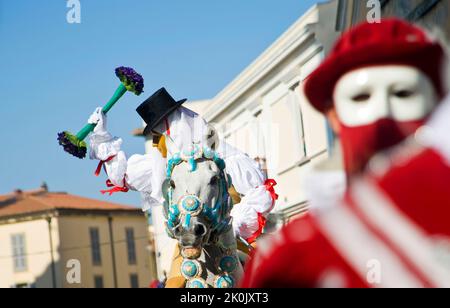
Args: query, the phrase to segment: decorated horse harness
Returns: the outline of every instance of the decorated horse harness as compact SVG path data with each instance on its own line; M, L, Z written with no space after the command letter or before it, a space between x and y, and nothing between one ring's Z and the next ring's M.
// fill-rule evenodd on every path
M165 200L165 206L168 210L166 213L166 230L169 236L175 239L175 230L181 226L182 228L189 229L192 217L203 215L211 223L211 232L208 243L220 246L219 237L229 231L230 231L232 218L229 214L233 204L228 191L231 186L231 177L225 173L225 161L212 149L194 144L192 147L174 155L168 162L166 183L170 183L175 167L185 162L189 164L189 172L195 172L197 169L198 161L203 159L212 161L216 164L220 171L220 175L218 181L219 193L219 197L215 205L205 204L197 195L187 194L174 202L173 197L174 188L170 185L165 184L163 188L163 192ZM229 275L238 268L238 260L231 250L221 246L222 256L217 261L216 265L221 274L216 276L214 283L214 288L229 288L235 286L235 280ZM194 259L185 258L181 266L181 272L183 276L187 281L186 288L208 288L207 282L201 277L202 273L202 265L198 260Z

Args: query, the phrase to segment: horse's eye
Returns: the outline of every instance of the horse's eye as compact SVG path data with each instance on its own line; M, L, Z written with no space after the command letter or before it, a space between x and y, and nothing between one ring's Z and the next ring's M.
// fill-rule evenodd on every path
M162 186L162 192L165 199L168 200L169 198L169 189L175 189L175 182L172 180L167 180L169 179L165 180Z

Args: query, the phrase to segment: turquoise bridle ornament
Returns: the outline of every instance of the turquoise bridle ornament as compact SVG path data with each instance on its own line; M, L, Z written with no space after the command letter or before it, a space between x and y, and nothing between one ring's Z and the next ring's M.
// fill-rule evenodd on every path
M166 181L162 188L165 200L166 229L169 236L175 239L180 232L192 230L191 225L192 218L199 216L206 222L208 231L204 232L203 244L217 245L221 251L220 255L216 260L215 266L218 271L211 286L215 288L231 288L235 286L235 281L232 275L238 268L238 260L231 250L221 242L220 237L231 230L231 219L232 200L228 192L232 184L231 179L225 172L225 161L212 149L195 144L191 148L176 154L168 161ZM174 201L175 184L172 180L174 168L183 163L188 163L188 172L193 173L197 171L199 162L205 160L214 162L219 169L219 173L216 177L217 193L217 201L213 204L205 203L199 196L187 193ZM180 273L186 279L186 288L209 288L203 268L208 269L197 259L184 257L184 260L180 268Z
M231 211L232 203L228 190L231 186L231 179L225 172L225 161L212 149L194 144L190 149L175 154L168 162L166 180L171 181L173 171L175 167L185 162L189 164L189 172L195 172L197 169L197 164L199 160L204 159L209 160L214 162L220 170L220 175L218 185L220 190L217 202L212 206L206 204L197 196L190 194L185 195L175 202L173 199L173 188L169 186L164 194L165 205L168 209L166 225L168 235L175 239L174 230L181 226L185 229L189 229L192 217L202 215L207 218L211 225L211 233L215 235L219 235L229 230L231 226L231 217L227 214Z

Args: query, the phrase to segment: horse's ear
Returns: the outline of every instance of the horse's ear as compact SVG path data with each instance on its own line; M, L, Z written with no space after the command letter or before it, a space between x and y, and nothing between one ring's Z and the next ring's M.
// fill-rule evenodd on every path
M218 147L219 149L220 142L219 137L217 131L212 125L208 125L206 130L206 134L204 136L203 140L203 144L214 151L217 151Z

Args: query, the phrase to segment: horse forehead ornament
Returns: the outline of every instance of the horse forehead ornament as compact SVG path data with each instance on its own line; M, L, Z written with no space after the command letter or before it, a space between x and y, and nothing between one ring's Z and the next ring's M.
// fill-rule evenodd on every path
M198 196L190 194L183 195L176 203L173 203L173 187L168 188L166 201L169 209L167 214L166 221L167 232L170 237L175 238L173 230L181 226L186 229L189 229L192 217L203 215L208 219L211 224L211 232L210 241L217 241L218 237L231 230L231 216L229 215L232 205L232 201L227 190L231 187L231 179L225 172L225 161L213 150L207 147L202 147L197 144L193 144L190 148L174 155L168 162L167 173L167 180L171 180L173 171L175 167L185 162L189 164L188 172L192 173L196 171L198 161L202 159L213 161L220 170L220 179L218 184L220 189L220 195L216 203L212 206L203 202ZM229 288L235 286L235 281L231 275L238 267L238 259L232 252L224 248L222 257L217 260L216 266L221 274L215 277L213 285L216 288ZM202 265L198 260L194 259L185 258L181 266L181 272L183 276L187 281L186 288L208 288L207 282L201 277L202 273Z
M169 186L168 197L169 206L168 225L169 229L176 227L182 217L183 219L183 227L188 228L190 225L190 219L201 214L205 215L212 223L214 232L221 233L227 230L225 228L231 225L231 217L225 217L231 210L231 199L227 191L231 186L231 178L225 174L225 163L216 152L209 148L194 144L191 148L176 154L169 160L167 170L167 179L171 179L174 168L185 161L189 164L189 171L194 173L197 169L197 161L204 158L205 159L214 161L220 170L221 175L219 184L222 192L222 196L213 207L207 206L198 196L190 194L184 195L176 204L172 204L173 188ZM171 235L170 229L168 234Z

